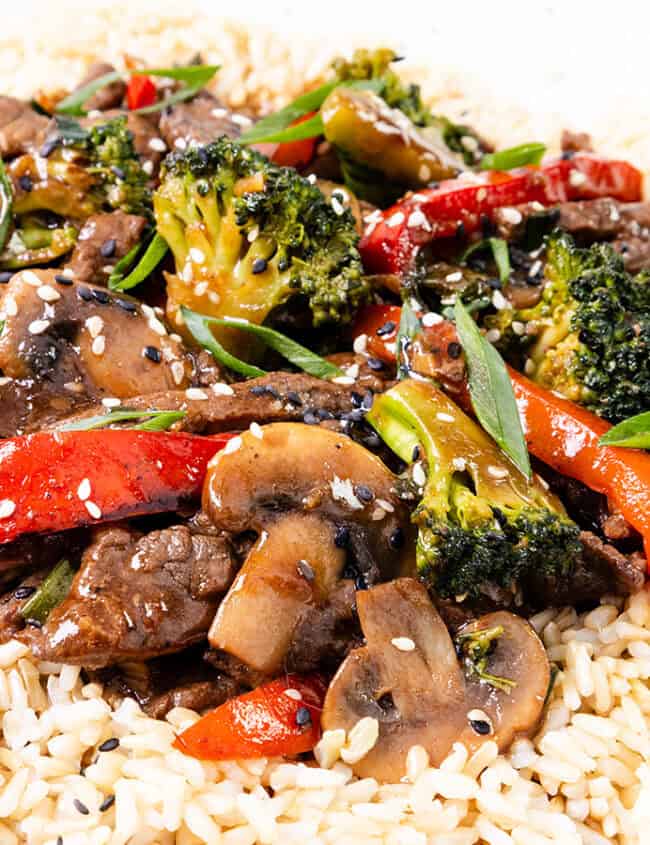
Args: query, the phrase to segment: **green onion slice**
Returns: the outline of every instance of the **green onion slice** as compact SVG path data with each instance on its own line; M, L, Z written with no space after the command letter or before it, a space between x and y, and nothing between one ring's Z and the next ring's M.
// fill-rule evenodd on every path
M131 289L146 280L160 263L168 251L168 245L162 236L156 232L136 266L123 278L121 265L123 261L128 266L126 259L131 257L135 250L137 256L137 251L135 247L116 265L109 279L109 289L117 291L123 291Z
M464 264L469 256L480 250L488 247L491 249L494 261L497 267L500 281L505 284L509 279L511 272L511 268L508 245L506 241L500 238L491 237L472 244L465 250L460 259Z
M480 168L483 170L493 170L506 171L515 168L530 165L539 165L547 148L544 144L536 142L522 144L511 148L492 153L488 153L483 156L480 162Z
M81 419L61 426L59 430L78 431L96 430L110 426L115 423L132 420L144 420L144 422L130 427L138 430L155 431L165 431L174 423L186 417L186 412L178 410L143 410L117 409L111 409L106 413Z
M25 602L20 611L23 618L27 620L33 620L41 624L45 623L51 611L65 599L69 592L75 573L68 560L64 559L57 563L32 596Z

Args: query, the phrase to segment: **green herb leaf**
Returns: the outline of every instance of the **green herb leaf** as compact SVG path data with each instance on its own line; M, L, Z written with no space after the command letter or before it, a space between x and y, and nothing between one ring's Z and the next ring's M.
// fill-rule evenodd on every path
M136 266L126 277L117 280L119 261L109 279L109 289L117 291L123 291L131 289L146 280L162 260L168 251L168 246L165 240L156 232ZM131 254L130 252L125 258Z
M635 448L650 449L650 412L644 412L627 419L612 428L602 436L599 441L599 446L613 446L629 448Z
M140 241L133 246L114 266L108 280L108 288L115 291L117 285L122 282L125 277L132 269L136 260L144 245L144 241Z
M12 186L6 172L2 157L0 157L0 251L3 249L7 241L12 219L12 201L13 197Z
M135 429L153 431L162 431L167 429L174 423L186 417L186 411L153 410L111 409L106 413L81 419L75 422L65 424L58 430L69 431L86 431L104 428L119 422L131 420L147 420L132 427Z
M546 150L546 146L543 143L533 142L523 144L510 148L492 153L488 153L483 156L480 162L480 168L483 170L495 170L506 171L511 169L528 165L538 165L541 161Z
M173 103L187 99L193 96L210 81L220 67L215 65L195 65L179 68L164 68L144 69L140 71L126 72L114 71L106 74L92 81L59 102L56 109L57 113L78 116L85 116L84 105L97 91L110 84L121 79L125 79L133 75L143 75L169 78L185 82L185 87L156 104L136 110L132 113L149 113L157 111Z
M183 306L182 313L186 326L196 341L211 353L217 362L247 378L254 378L265 375L267 372L232 355L217 341L209 327L212 318L199 314Z
M311 112L318 111L325 100L334 89L341 86L348 87L369 89L378 92L383 89L384 83L379 80L353 80L343 82L333 81L301 96L282 109L262 119L240 136L239 141L245 144L249 144L261 142L276 142L290 140L296 140L322 134L323 129L322 120L316 121L321 116L316 115L311 119L295 127L290 126L296 120ZM309 129L310 134L303 134L286 137L281 133L289 127L297 129L312 124L313 120L313 124Z
M494 261L497 267L499 278L502 283L506 283L510 277L511 269L508 244L505 240L500 238L491 237L472 244L462 253L460 260L462 263L466 263L468 257L480 250L488 247L491 249Z
M68 594L75 573L68 560L64 559L57 563L32 596L25 602L20 611L23 618L27 620L33 620L41 624L45 623L51 611L63 601Z
M468 366L470 396L475 413L482 426L527 478L531 478L530 460L515 399L511 381L502 358L494 348L483 336L462 302L457 298L454 308L456 326Z
M415 312L412 308L409 302L405 300L402 306L399 326L396 341L397 375L399 380L409 377L410 371L408 352L408 348L414 337L422 331L421 323Z

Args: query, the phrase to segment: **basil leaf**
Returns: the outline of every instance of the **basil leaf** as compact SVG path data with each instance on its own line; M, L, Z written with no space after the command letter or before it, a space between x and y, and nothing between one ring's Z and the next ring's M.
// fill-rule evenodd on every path
M135 429L151 431L162 431L168 429L173 423L182 419L187 415L184 411L150 410L110 409L107 413L86 418L61 426L58 430L69 431L82 431L95 430L107 427L115 423L131 420L140 420L145 419L146 421L134 426Z
M399 380L409 377L410 369L408 355L408 349L414 337L421 332L422 328L421 323L408 301L404 300L402 307L399 326L396 341L397 376Z
M66 114L78 116L84 116L86 113L83 107L86 102L98 91L104 87L123 78L124 74L118 71L112 71L93 80L86 85L70 94L58 103L56 107L56 112L60 114Z
M599 446L615 446L620 447L650 449L650 411L638 414L623 421L612 428L599 439Z
M543 143L534 142L523 144L510 148L492 153L488 153L483 156L480 162L480 168L483 170L497 170L504 171L528 165L538 165L541 161L546 150L546 146Z
M500 238L490 237L470 245L463 253L460 259L462 263L466 262L467 258L477 251L488 247L491 249L494 261L497 267L500 281L504 284L509 280L511 272L511 268L508 243L505 240Z
M209 324L214 318L199 314L183 306L181 310L186 326L196 341L211 353L217 362L247 378L254 378L265 375L267 372L232 355L218 342L209 328Z
M207 318L212 324L246 331L261 339L265 344L298 368L311 375L323 379L327 379L345 375L341 369L285 335L273 329L238 319L227 318Z
M162 260L168 251L168 246L164 238L156 232L136 266L127 276L118 281L110 282L113 277L112 273L109 282L109 289L117 291L123 291L131 289L147 279ZM113 272L117 272L117 265Z
M242 143L247 144L262 142L274 142L278 140L295 140L299 138L314 137L313 134L278 139L279 134L288 127L296 120L308 113L319 110L326 98L337 87L347 87L368 89L377 92L383 90L384 84L381 80L352 80L343 82L333 81L301 96L282 109L262 119L245 132L241 134L238 140ZM315 123L312 131L318 127L318 134L322 134L322 121L319 128Z
M32 596L28 599L22 607L20 613L25 620L33 620L41 624L45 623L51 611L65 599L69 592L75 573L68 560L64 559L57 563Z
M503 360L496 350L483 336L462 302L457 298L454 308L456 327L466 358L469 374L469 389L473 408L479 421L484 429L510 458L518 469L530 480L531 472L529 456L510 378Z
M0 251L3 249L7 241L12 219L12 205L13 195L12 186L8 176L1 155L0 157Z

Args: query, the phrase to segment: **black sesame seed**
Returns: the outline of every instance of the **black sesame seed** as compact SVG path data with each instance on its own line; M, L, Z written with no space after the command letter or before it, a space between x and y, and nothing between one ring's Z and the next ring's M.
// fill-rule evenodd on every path
M475 732L480 735L488 735L491 731L490 725L487 721L483 720L470 720L470 725Z
M298 393L294 391L289 391L286 395L287 400L293 404L297 406L302 406L302 401Z
M397 527L390 536L389 541L391 548L397 550L403 547L405 538L404 539L404 534L401 528Z
M116 246L116 242L115 238L110 238L103 243L100 247L100 252L101 256L105 258L109 258L113 256L115 252Z
M484 238L492 237L496 232L496 226L486 213L482 213L480 216L480 221L481 231Z
M13 272L11 271L2 271L4 272L0 272L0 284L7 284L13 276Z
M32 180L29 175L25 174L18 179L18 183L20 188L27 193L31 192L33 188L33 184Z
M500 279L496 278L488 278L487 283L491 289L501 289L502 285Z
M326 409L316 409L315 414L318 420L321 421L334 419L334 414Z
M450 358L455 359L459 358L462 353L462 346L457 342L453 341L449 343L447 348L447 352Z
M264 396L267 392L267 388L262 385L257 385L250 388L250 393L255 396Z
M115 802L115 795L110 795L100 804L99 809L100 812L105 812L112 807Z
M367 364L370 369L375 371L379 371L383 370L385 366L383 362L376 358L371 357L367 359Z
M115 176L119 179L123 180L126 178L126 174L124 170L123 169L115 165L111 167L111 170Z
M146 346L143 351L144 356L148 359L155 363L160 363L162 359L161 351L157 347L151 346Z
M356 408L361 408L363 401L363 396L356 391L351 391L350 397L352 404Z
M297 571L306 581L311 582L315 580L315 574L314 570L310 564L306 560L302 559L297 562Z
M87 302L91 301L93 297L91 290L85 286L79 286L77 289L78 296L83 300Z
M61 274L57 274L53 277L57 283L64 286L70 286L74 283L71 278L65 275Z
M363 398L362 407L366 410L371 410L374 400L374 396L372 392L369 391L365 393Z
M19 600L27 598L37 591L34 586L23 586L16 589L14 593L14 597Z
M419 460L420 454L420 446L416 444L413 448L412 453L412 461L416 461Z
M289 261L285 258L283 258L278 261L278 271L283 272L287 270L289 266Z
M344 414L341 417L342 420L352 422L360 422L364 419L365 411L361 408L359 408Z
M567 150L562 153L561 158L564 160L570 160L574 158L575 154L575 152L571 150Z
M367 434L363 436L362 440L364 444L367 448L374 449L379 448L382 442L380 438L376 433L371 431Z
M90 811L86 805L80 800L75 798L73 801L74 806L77 810L77 811L83 815L88 815Z
M40 156L47 158L51 154L61 141L61 139L57 137L53 137L45 141L41 147L39 151Z
M258 258L253 261L252 267L252 274L259 274L265 272L268 266L267 260L263 258Z
M117 298L114 301L119 307L126 311L130 313L134 313L138 310L136 304L128 300Z
M303 418L303 422L308 425L316 425L319 421L316 415L312 410L309 410L304 413Z
M266 389L266 393L273 398L277 399L281 398L279 393L275 388L271 386L267 386Z
M358 498L362 501L368 503L372 501L374 497L374 493L372 491L368 486L364 485L357 485L355 488L355 492Z
M91 291L92 298L100 304L108 304L112 298L110 296L105 290L94 288Z
M390 320L376 330L376 335L381 337L389 334L395 331L396 327L396 322Z
M112 737L101 744L97 749L101 752L108 752L113 750L119 747L120 743L118 737Z
M359 574L354 580L355 591L364 591L368 589L368 583L366 578L363 574Z
M309 709L303 706L297 709L295 720L298 727L305 727L311 725L311 715Z
M347 547L350 537L350 532L348 527L344 525L339 525L341 526L337 526L334 539L335 546L342 549Z

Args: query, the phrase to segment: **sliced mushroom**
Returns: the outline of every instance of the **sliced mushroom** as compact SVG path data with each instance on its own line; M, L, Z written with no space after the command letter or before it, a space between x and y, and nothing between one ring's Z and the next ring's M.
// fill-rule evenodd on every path
M204 508L217 528L234 534L255 531L259 538L248 556L237 579L221 605L208 636L211 646L237 657L254 670L269 675L281 670L296 628L307 609L324 605L346 566L346 547L351 548L368 584L394 576L410 565L405 537L409 530L408 514L394 491L394 477L379 459L347 437L322 428L294 423L275 423L242 435L239 447L226 449L212 460L204 489Z
M461 636L496 630L482 675L462 670L451 637L422 584L405 578L375 587L358 595L357 607L367 645L350 653L329 686L322 716L323 729L352 729L364 716L378 719L380 735L374 747L352 767L357 775L391 782L404 771L407 752L414 744L425 747L433 764L439 766L456 742L463 742L471 753L488 739L496 742L501 750L507 747L516 735L530 733L539 722L550 678L549 664L543 645L527 622L512 614L500 612L483 617L462 628ZM512 683L495 686L484 679L487 674Z

